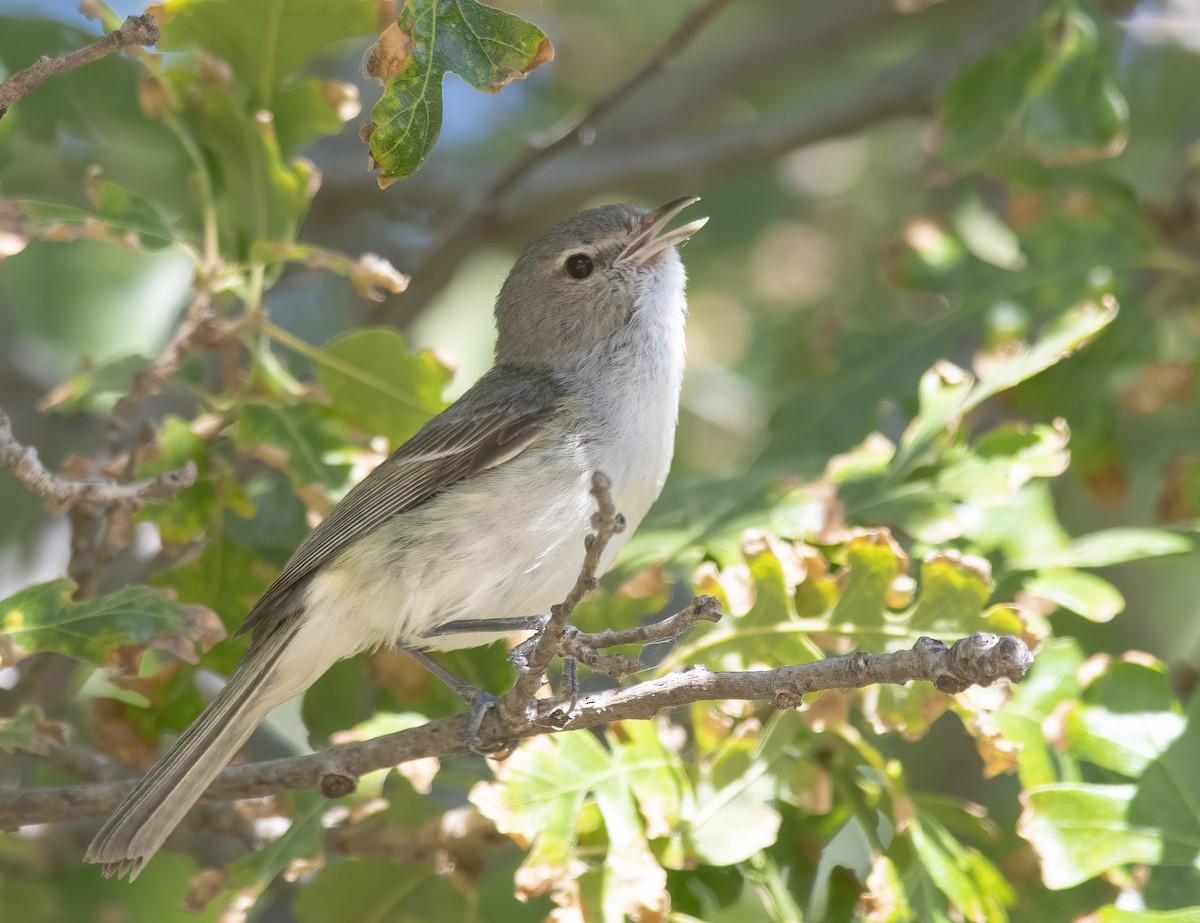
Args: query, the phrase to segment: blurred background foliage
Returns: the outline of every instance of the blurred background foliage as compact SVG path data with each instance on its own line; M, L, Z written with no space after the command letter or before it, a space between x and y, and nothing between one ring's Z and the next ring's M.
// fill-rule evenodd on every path
M200 482L135 514L52 515L12 477L0 471L2 785L39 786L118 777L145 766L191 720L244 648L224 640L312 524L360 476L489 366L493 333L489 306L518 247L547 224L587 204L699 194L712 221L684 250L690 281L689 360L674 468L664 495L578 624L620 627L684 604L694 590L722 597L728 617L647 658L647 675L693 664L741 670L984 630L1022 634L1038 651L1025 685L948 697L922 687L829 693L793 711L709 702L657 721L528 742L506 763L426 761L366 778L353 798L330 805L312 793L199 811L131 888L78 865L95 820L0 834L0 904L18 920L53 921L202 919L333 920L1200 920L1200 733L1194 684L1200 659L1200 579L1194 540L1200 512L1200 177L1200 6L1193 0L780 0L724 5L686 48L613 111L499 191L491 183L539 136L586 109L640 66L699 2L498 2L548 35L557 56L492 97L447 76L440 138L420 172L380 192L357 131L381 89L360 75L365 52L398 11L383 0L171 0L159 6L165 54L118 55L48 81L0 120L0 399L20 440L70 472L144 477L195 460ZM407 727L460 706L402 655L386 652L341 664L255 736L245 754L257 760ZM87 43L100 29L69 0L0 0L0 75ZM226 325L211 347L190 354L125 434L111 432L112 408L198 305L199 290ZM500 650L450 654L453 669L498 692L512 674ZM86 4L110 29L141 3ZM381 112L402 119L406 88L390 82ZM476 72L441 48L431 71Z

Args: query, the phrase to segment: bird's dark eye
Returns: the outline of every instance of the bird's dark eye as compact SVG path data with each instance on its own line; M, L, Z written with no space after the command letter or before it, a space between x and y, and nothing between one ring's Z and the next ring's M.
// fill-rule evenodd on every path
M594 264L592 258L585 254L581 253L577 253L568 257L565 262L565 268L568 274L576 279L584 279L591 275L594 270Z

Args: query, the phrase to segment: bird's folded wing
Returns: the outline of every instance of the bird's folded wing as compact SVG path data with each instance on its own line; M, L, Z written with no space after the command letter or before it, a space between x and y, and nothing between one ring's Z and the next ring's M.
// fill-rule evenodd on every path
M552 381L515 378L495 370L455 403L425 425L346 495L302 542L282 572L260 598L236 633L258 632L278 622L292 609L292 593L306 578L358 540L393 517L422 504L449 486L513 459L540 437L553 413L560 394Z

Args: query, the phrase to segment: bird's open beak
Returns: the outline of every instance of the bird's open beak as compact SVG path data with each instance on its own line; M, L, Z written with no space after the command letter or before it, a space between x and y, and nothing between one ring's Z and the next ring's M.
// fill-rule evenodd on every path
M658 234L675 216L685 208L699 201L698 196L684 196L665 204L642 217L638 234L619 256L617 262L630 260L639 267L650 264L662 253L687 239L707 223L708 217L701 218L661 235Z

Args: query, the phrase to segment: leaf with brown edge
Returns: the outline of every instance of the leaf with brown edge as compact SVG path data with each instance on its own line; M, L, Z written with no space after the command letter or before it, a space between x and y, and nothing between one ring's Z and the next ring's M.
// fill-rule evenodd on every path
M53 749L66 743L70 736L70 727L61 721L47 721L40 706L27 703L20 706L13 716L0 718L0 750L9 754L21 751L38 755L45 755Z
M552 43L540 29L518 17L471 0L406 0L396 23L386 28L367 57L366 73L384 83L384 92L359 136L370 145L371 169L381 168L380 187L415 172L428 155L440 134L442 118L442 84L445 74L452 71L476 89L493 94L554 57Z

